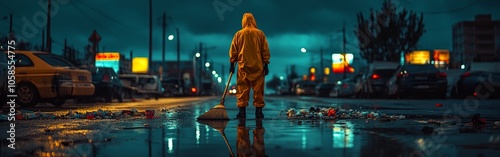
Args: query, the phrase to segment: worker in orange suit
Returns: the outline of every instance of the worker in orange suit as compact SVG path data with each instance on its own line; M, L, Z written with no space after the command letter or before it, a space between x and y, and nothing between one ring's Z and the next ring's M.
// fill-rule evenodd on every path
M238 63L237 84L237 106L239 109L239 113L237 114L237 118L246 118L246 108L248 105L250 90L253 89L253 105L256 107L255 118L265 118L262 110L265 105L264 98L264 89L265 77L269 72L268 67L270 56L268 44L265 34L261 30L257 29L257 25L254 16L250 13L244 13L242 21L242 29L235 33L231 45L229 54L230 58L230 72L234 73L236 63Z
M256 127L253 131L253 142L251 146L250 143L249 130L246 126L246 119L241 118L238 125L237 130L237 141L236 145L237 149L237 157L266 157L265 153L265 149L264 136L265 130L262 125L262 119L256 119Z

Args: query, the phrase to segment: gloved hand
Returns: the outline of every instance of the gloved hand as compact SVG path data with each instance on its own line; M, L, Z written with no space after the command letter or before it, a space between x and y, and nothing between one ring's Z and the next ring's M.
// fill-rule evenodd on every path
M230 71L228 72L233 73L234 73L235 69L235 63L230 63Z
M269 64L264 64L264 71L266 76L267 76L269 72L268 65Z

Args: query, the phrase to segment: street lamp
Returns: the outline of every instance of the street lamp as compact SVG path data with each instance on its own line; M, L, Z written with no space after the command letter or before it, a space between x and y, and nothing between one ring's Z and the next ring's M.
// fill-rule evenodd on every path
M301 48L301 52L304 53L308 52L307 51L305 48Z
M324 57L323 53L323 49L321 46L320 53L320 68L318 69L322 69L324 68L323 59L323 55ZM304 53L308 52L307 51L307 49L305 48L301 48L301 52ZM313 61L311 58L311 66L313 65ZM322 74L321 76L323 76Z
M169 41L172 41L174 39L174 35L169 35L168 38Z
M199 95L199 92L201 88L201 67L202 67L200 62L198 62L202 59L200 59L201 55L200 52L196 52L193 56L193 72L194 72L193 76L197 77L197 81L195 81L196 88Z
M208 62L206 62L205 65L206 68L209 68L210 67L210 63Z

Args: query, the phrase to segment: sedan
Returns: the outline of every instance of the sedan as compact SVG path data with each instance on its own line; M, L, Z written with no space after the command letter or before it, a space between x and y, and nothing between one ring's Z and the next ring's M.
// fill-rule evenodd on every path
M492 98L500 96L500 73L493 72L477 71L471 72L465 72L464 74L460 75L458 80L456 84L452 88L451 92L451 96L455 98L465 98L469 96L473 96L484 99Z
M18 99L17 103L24 107L31 107L40 102L49 102L56 106L60 106L65 103L66 99L91 96L93 95L95 88L92 82L92 78L91 73L87 70L77 69L73 64L59 56L49 53L43 52L21 51L16 51L13 60L15 61L16 75L16 87Z
M406 64L398 67L395 73L389 80L387 84L386 93L390 96L399 98L408 96L413 95L427 95L440 98L446 98L447 92L447 74L439 71L436 67L430 64Z

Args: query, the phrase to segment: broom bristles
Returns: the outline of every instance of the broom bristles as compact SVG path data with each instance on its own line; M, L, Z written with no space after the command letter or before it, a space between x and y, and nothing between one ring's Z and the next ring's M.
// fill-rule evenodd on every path
M229 118L227 112L225 108L213 108L211 109L205 113L201 115L196 119L200 120L229 120Z

